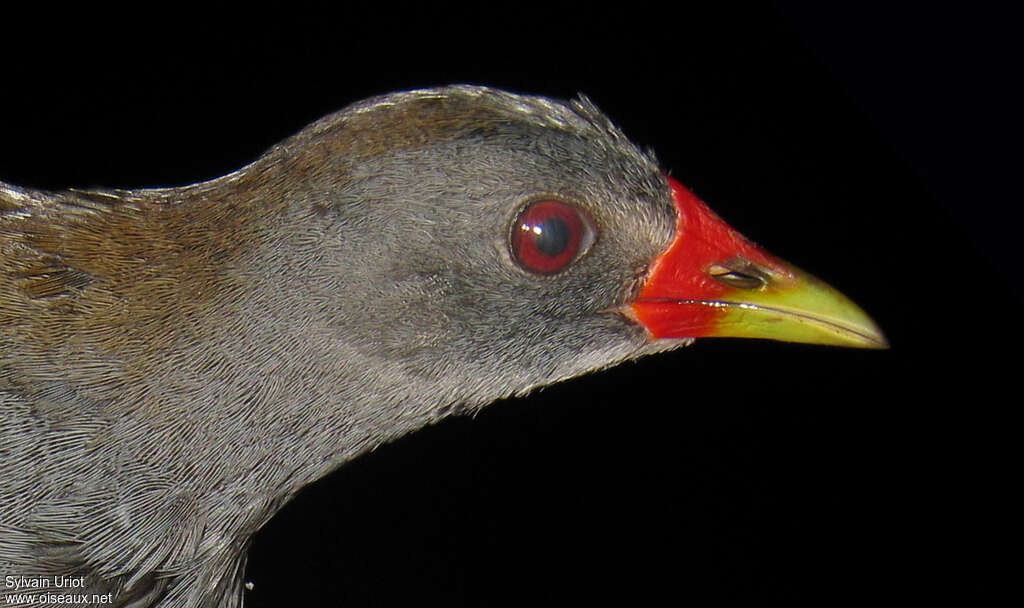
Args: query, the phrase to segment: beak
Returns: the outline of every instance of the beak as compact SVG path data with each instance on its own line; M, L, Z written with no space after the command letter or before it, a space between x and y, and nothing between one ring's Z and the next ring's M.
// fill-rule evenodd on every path
M889 347L885 337L871 318L845 296L817 279L774 257L750 242L720 219L687 189L669 176L668 181L677 212L676 232L671 244L653 263L637 296L624 312L644 327L652 339L670 339L712 337L741 337L878 349Z

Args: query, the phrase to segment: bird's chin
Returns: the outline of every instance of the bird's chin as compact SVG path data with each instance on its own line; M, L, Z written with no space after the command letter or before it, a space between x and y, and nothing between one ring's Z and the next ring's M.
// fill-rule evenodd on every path
M638 349L638 356L642 356L664 352L683 347L689 346L695 342L695 338L662 338L658 339L652 338L648 338Z

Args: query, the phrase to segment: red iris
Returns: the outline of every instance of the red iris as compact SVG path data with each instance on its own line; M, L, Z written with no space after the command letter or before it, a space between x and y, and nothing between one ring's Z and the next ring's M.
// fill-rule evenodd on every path
M581 248L581 243L588 228L579 211L575 207L557 200L541 200L530 205L520 214L513 225L511 237L511 248L513 256L524 269L536 274L553 274L563 269L575 259Z

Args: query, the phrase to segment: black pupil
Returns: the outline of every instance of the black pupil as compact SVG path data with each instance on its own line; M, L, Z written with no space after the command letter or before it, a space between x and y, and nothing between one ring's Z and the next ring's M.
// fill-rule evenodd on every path
M538 227L541 229L534 239L534 243L538 251L547 256L552 257L562 254L568 246L571 236L569 227L563 219L556 217L545 219Z

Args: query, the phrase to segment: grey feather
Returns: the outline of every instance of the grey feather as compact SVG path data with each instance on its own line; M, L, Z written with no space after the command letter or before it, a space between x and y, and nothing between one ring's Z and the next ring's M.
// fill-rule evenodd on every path
M0 572L20 577L85 576L85 593L112 594L115 606L239 606L248 538L302 487L362 453L457 411L474 411L490 402L685 342L649 343L642 329L616 312L649 263L673 236L674 212L664 177L651 156L634 147L585 97L568 104L477 87L460 86L393 94L361 102L317 122L234 174L182 188L42 193L0 184L0 455ZM599 234L589 252L564 272L551 276L531 276L511 259L507 242L511 223L526 200L553 195L579 205L593 218Z

